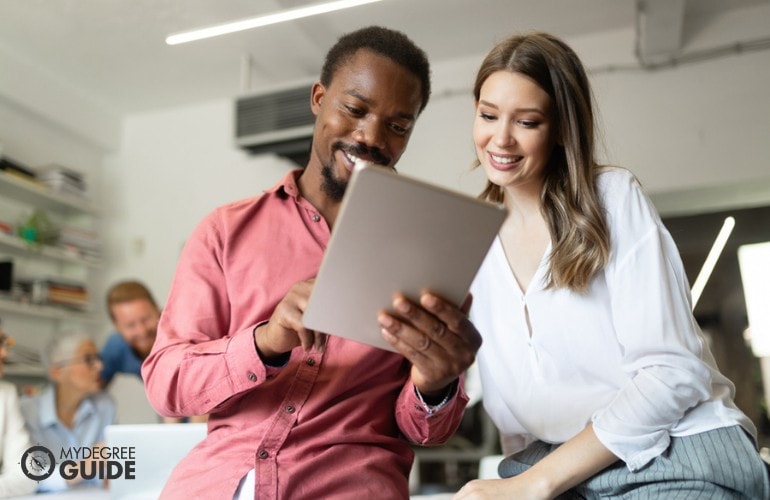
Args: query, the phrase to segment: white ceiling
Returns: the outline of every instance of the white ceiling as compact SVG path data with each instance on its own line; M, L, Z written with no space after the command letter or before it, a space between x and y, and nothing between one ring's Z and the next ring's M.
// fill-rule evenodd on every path
M333 13L177 46L167 46L164 41L167 34L310 4L312 0L0 0L0 50L33 66L62 84L86 94L120 114L238 95L242 90L241 59L248 54L254 60L251 89L273 87L287 81L299 81L317 77L324 53L341 34L364 25L378 24L402 30L424 48L434 64L448 59L485 53L495 41L515 31L541 29L564 37L634 27L637 4L636 0L390 0ZM686 0L684 34L689 19L714 16L726 10L765 2L769 0Z

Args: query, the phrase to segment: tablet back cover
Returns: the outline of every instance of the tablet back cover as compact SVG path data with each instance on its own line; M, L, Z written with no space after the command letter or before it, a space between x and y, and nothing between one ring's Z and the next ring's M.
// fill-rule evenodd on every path
M505 217L505 210L500 206L436 186L378 167L368 167L355 172L348 187L303 318L304 325L310 329L350 339L388 350L394 350L381 336L377 317L378 311L391 309L392 299L398 291L415 301L422 290L429 290L458 305L465 299L472 282Z

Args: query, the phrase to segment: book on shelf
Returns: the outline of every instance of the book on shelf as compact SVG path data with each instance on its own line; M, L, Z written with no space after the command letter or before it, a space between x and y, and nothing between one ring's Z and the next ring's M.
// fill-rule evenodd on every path
M29 168L17 162L6 157L7 158L0 158L0 171L9 177L19 180L28 185L37 189L44 189L47 187L41 181L37 179L37 174Z
M58 245L66 249L71 250L85 257L99 258L101 255L101 246L98 235L95 231L71 225L61 225L59 232Z
M42 279L33 281L32 286L32 302L39 304L64 306L81 310L87 309L89 305L89 294L88 289L85 284L52 278L48 279Z
M53 191L74 197L87 198L87 186L83 174L70 168L60 165L52 164L38 169L38 179Z

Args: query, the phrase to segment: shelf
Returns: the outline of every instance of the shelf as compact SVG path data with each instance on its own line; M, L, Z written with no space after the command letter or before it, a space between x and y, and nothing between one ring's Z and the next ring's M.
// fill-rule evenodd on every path
M0 195L33 205L38 208L45 209L66 214L95 214L95 209L89 201L71 196L61 194L53 191L44 184L32 179L28 180L16 177L0 171Z
M84 257L76 252L64 248L45 245L32 245L20 238L4 233L0 233L0 250L8 251L19 256L35 256L45 258L56 261L84 265L93 268L99 268L101 265L101 260L93 257Z
M0 299L0 312L4 312L41 318L61 320L72 320L92 323L96 321L95 317L87 311L79 311L66 309L61 307L23 303L10 300Z
M34 365L25 363L23 364L5 364L3 367L3 375L9 377L39 378L46 378L47 374L44 368L40 365Z

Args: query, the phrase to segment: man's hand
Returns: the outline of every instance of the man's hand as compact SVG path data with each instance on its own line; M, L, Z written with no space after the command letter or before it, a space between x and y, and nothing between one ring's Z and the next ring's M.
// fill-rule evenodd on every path
M302 316L307 306L308 300L314 283L314 279L296 283L277 305L269 321L255 329L254 336L255 344L260 355L265 359L273 358L285 354L300 345L307 352L314 346L319 351L323 351L327 338L326 334L307 329L302 325Z
M470 294L461 309L429 292L421 293L419 305L408 300L402 295L397 295L393 302L394 312L383 311L377 316L382 329L383 338L412 363L411 375L413 382L422 395L430 397L438 396L473 363L477 351L481 344L481 336L466 316L471 304Z

